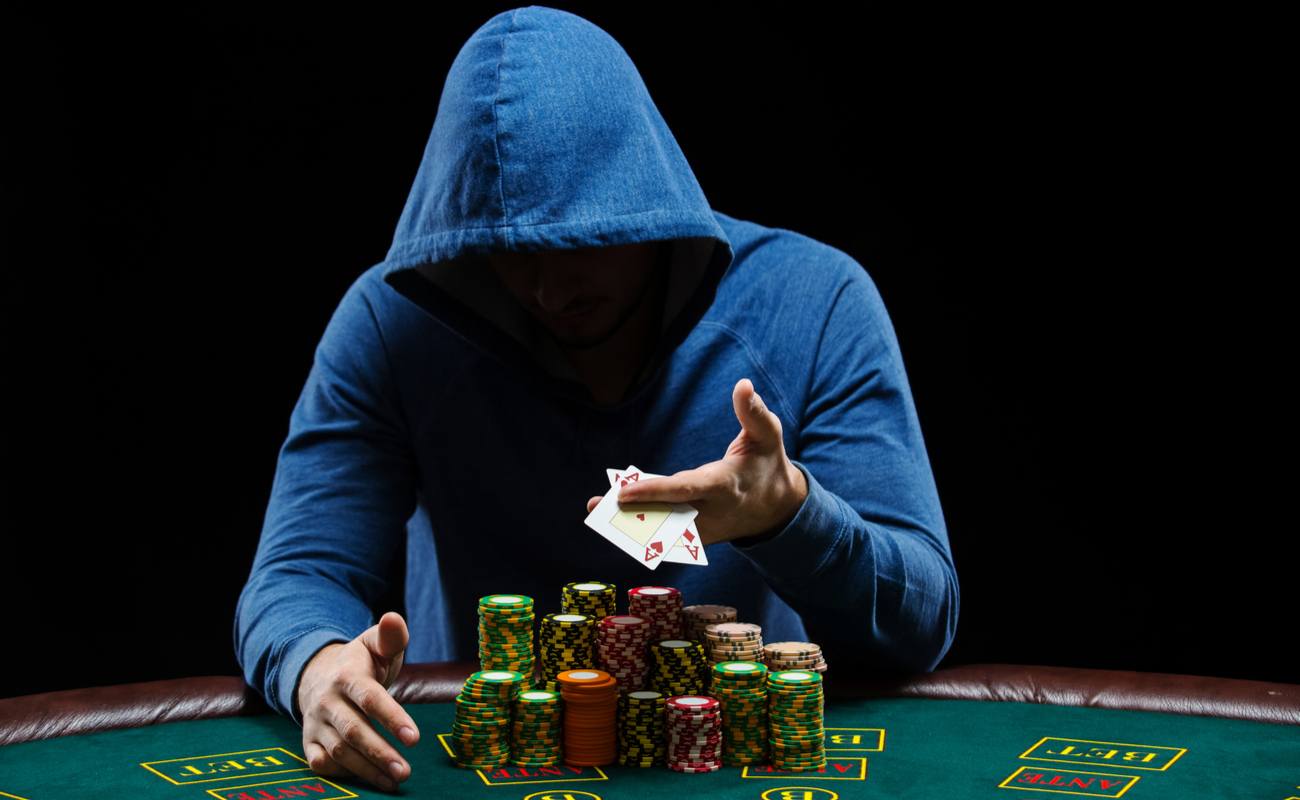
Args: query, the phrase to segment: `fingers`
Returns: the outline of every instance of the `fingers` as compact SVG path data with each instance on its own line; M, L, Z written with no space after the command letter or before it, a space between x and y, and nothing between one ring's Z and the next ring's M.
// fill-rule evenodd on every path
M317 740L308 743L306 755L313 771L327 775L339 775L339 768L386 791L394 791L397 787L397 783L386 770L380 768L366 758L354 747L341 737L335 729L327 725L322 725L317 732Z
M603 497L600 496L592 496L587 502L587 512L591 513L599 503Z
M645 480L623 487L619 497L619 503L661 502L668 503L684 503L697 502L708 497L722 487L727 478L727 468L720 462L711 462L698 468L681 471L670 476Z
M304 753L308 762L314 773L326 777L341 777L348 776L351 774L330 757L321 744L313 739L308 739L304 735Z
M348 682L342 688L342 695L368 717L377 720L400 741L409 746L419 741L418 729L414 721L396 700L385 688L376 682L362 678ZM382 739L376 735L375 738L382 743ZM396 756L396 751L387 748Z
M409 774L409 766L391 745L383 739L357 707L346 700L329 704L327 715L328 724L321 727L316 736L325 748L329 756L358 776L371 780L371 776L384 776L396 781L404 780ZM374 692L388 695L377 683L370 681L374 689L367 689L367 702L373 702Z
M404 652L409 640L408 630L402 616L395 612L387 612L380 619L378 623L362 633L360 637L369 650L382 659L395 659Z
M746 378L738 382L733 390L733 405L736 416L746 434L760 441L780 440L781 427L779 417L769 410L755 390L751 381Z

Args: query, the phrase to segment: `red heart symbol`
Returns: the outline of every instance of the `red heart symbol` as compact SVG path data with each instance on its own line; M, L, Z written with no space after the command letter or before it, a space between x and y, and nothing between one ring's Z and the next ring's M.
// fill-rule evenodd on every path
M643 513L637 513L636 516L639 521L645 521L645 514Z

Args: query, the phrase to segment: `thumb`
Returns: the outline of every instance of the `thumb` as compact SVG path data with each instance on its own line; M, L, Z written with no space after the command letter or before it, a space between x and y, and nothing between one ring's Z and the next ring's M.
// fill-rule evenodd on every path
M781 441L780 419L776 414L770 411L755 390L752 383L747 377L739 381L733 390L733 405L736 416L744 432L748 437L758 441Z
M363 640L379 667L386 672L380 680L386 688L399 674L403 661L404 652L409 640L408 629L402 616L396 612L386 612L376 624L363 633Z

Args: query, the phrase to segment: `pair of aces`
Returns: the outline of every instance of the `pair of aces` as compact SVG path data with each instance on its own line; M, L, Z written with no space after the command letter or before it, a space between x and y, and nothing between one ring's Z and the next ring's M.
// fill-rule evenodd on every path
M693 519L699 512L687 503L673 504L657 502L618 504L618 495L623 486L631 482L664 476L643 472L631 464L625 470L607 469L610 489L585 520L585 524L647 568L653 570L663 561L705 566L709 563Z

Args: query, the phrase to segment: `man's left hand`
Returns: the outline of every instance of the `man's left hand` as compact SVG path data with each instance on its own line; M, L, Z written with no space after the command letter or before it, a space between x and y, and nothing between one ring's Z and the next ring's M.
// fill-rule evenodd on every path
M788 458L784 449L781 419L767 408L753 388L752 382L746 378L740 380L733 389L733 407L742 428L722 459L664 477L643 479L624 487L619 496L619 504L648 502L687 503L698 510L695 522L704 545L774 532L785 527L798 511L807 495L807 483L801 471ZM601 496L593 496L587 503L588 514L601 501Z

